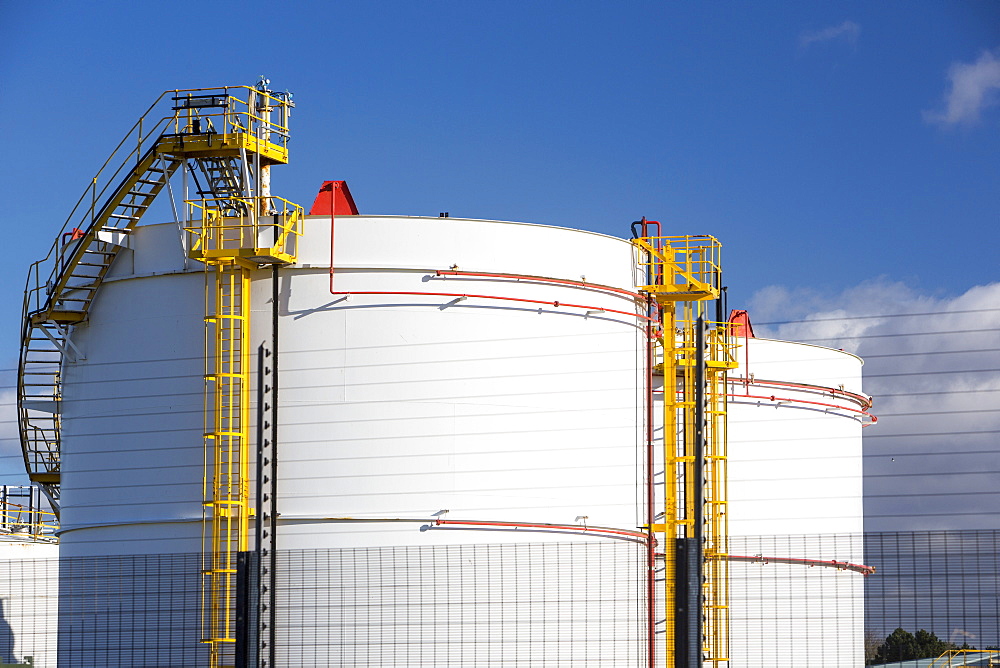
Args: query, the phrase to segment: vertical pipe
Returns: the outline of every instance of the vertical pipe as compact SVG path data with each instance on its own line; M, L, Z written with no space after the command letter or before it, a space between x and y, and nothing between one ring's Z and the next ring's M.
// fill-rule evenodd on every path
M330 263L329 289L332 294L334 291L334 265L335 219L336 193L337 188L336 184L331 184L330 224Z
M655 333L652 323L647 320L645 347L645 403L646 441L645 445L646 467L646 493L647 549L647 661L649 668L654 668L655 664L655 543L653 525L655 521L655 505L654 500L655 478L653 449L654 445L654 417L653 394L654 337ZM652 315L652 298L647 298L648 312Z
M689 560L690 565L691 617L693 622L691 632L696 651L691 665L700 666L702 662L703 590L704 511L705 501L704 485L705 477L706 395L706 325L703 316L699 315L696 322L695 345L696 349L695 362L695 416L693 452L694 460L693 482L694 510Z
M256 668L260 666L262 648L269 646L270 640L266 644L262 644L261 632L267 628L262 617L265 589L263 577L266 573L265 558L270 554L266 541L271 536L269 503L270 499L265 486L269 479L269 466L272 453L270 437L267 425L270 418L270 388L268 384L269 370L267 361L272 355L266 343L261 343L258 349L258 392L256 478L255 495L256 511L255 534L255 571L257 576L254 580L253 594L254 600L249 603L257 610L253 622L253 629L246 641L248 647L253 646L253 652L248 652L246 668ZM243 668L237 662L237 668Z
M663 393L663 427L664 491L663 571L664 589L664 634L666 651L664 665L673 666L677 660L676 649L676 622L677 564L676 555L678 505L677 466L677 365L676 308L673 302L661 309L662 327Z
M656 545L654 528L655 518L655 496L654 419L653 371L655 361L655 328L651 319L655 313L655 303L652 297L648 295L646 301L646 311L647 321L645 329L644 391L645 424L645 513L647 528L647 542L646 611L647 621L646 652L648 668L655 668L656 599L655 594ZM644 281L647 285L651 283L652 277L651 265L652 255L637 248L637 259L641 270L643 265L642 258L646 257ZM631 226L633 238L648 236L645 216L639 221L633 222ZM641 233L635 229L641 224Z
M693 486L694 490L694 509L693 538L697 541L699 548L699 555L704 536L704 462L706 427L706 372L705 321L700 315L696 322L696 335L695 339L696 351L695 399L694 476Z
M269 551L269 580L268 585L269 637L268 668L276 666L276 594L277 538L276 534L278 522L278 422L279 372L279 268L276 263L272 268L272 348L273 352L272 365L272 402L271 421L270 506L269 510L271 531Z

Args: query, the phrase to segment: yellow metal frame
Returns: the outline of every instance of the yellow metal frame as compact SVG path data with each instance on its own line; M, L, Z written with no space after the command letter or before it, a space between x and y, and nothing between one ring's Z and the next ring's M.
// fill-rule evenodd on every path
M236 560L238 552L248 550L250 507L249 361L250 293L251 272L261 264L292 263L296 256L296 239L301 233L303 208L281 197L231 197L186 201L190 213L200 213L200 220L186 227L189 256L204 263L206 269L205 474L204 482L205 529L203 533L203 565L202 616L203 642L210 644L210 666L222 665L228 645L235 643ZM270 246L262 243L263 236L271 236Z
M953 649L946 651L929 664L928 668L948 668L972 665L985 667L990 666L995 666L998 662L993 659L1000 657L1000 651L994 650ZM968 664L967 660L971 657L975 657L978 656L976 664ZM988 664L981 663L984 654L988 656Z
M70 344L68 329L88 318L91 304L108 269L139 220L171 176L187 159L212 158L252 159L259 168L288 162L288 119L292 104L286 96L274 95L253 86L169 90L161 94L140 117L89 182L61 228L46 257L31 265L22 303L22 330L18 380L18 421L24 463L30 479L42 485L57 513L60 488L61 428L58 414L38 408L39 404L59 405L61 394L58 370ZM262 262L289 261L292 251L278 256L264 255ZM251 265L259 255L254 250L242 256ZM93 285L83 285L83 279L92 279Z
M190 202L191 210L200 210L201 223L187 229L191 257L206 264L204 567L202 640L210 645L211 666L219 666L234 639L235 553L248 548L250 507L249 484L249 272L261 265L294 262L303 208L261 190L269 166L288 162L288 119L292 104L287 95L270 93L257 86L167 90L146 110L98 171L74 207L46 257L31 266L23 300L21 350L18 380L19 427L25 464L31 479L43 485L56 510L60 487L61 430L57 408L62 397L58 371L72 347L71 326L84 321L107 272L131 232L174 173L189 160L224 159L243 167L242 196L223 188L213 192L230 198ZM254 169L259 197L251 197L247 175Z
M708 323L706 377L706 406L707 438L703 471L705 478L705 517L707 538L704 548L704 600L706 655L717 666L727 661L729 656L729 616L730 586L728 554L728 489L727 370L736 367L735 343L730 343L728 323Z
M679 537L690 535L695 514L694 499L686 497L682 482L693 478L695 467L694 447L695 391L697 369L696 322L703 313L703 302L718 298L721 293L721 244L711 236L642 237L633 241L639 252L639 267L653 282L639 289L655 298L661 310L661 331L656 355L662 362L656 366L663 376L663 457L665 473L662 522L650 524L663 550L664 579L664 631L665 652L663 665L674 666L673 652L677 622L670 604L676 594L676 561L674 546ZM704 568L703 601L704 631L703 656L715 666L729 662L729 604L727 488L726 377L728 370L736 367L735 344L729 341L728 323L708 323L705 357L706 375L706 439L704 451Z
M256 264L267 263L292 263L295 257L297 237L301 236L301 227L304 216L303 207L279 197L269 196L248 198L243 197L191 200L187 202L192 215L199 215L197 222L185 228L188 235L188 255L194 259L207 262L239 258ZM264 246L263 239L270 232L270 244ZM260 215L260 211L270 212Z
M717 299L721 292L721 243L712 236L665 236L633 239L633 243L643 251L639 259L640 269L649 271L645 275L655 278L653 283L638 287L641 291L654 296L658 302L681 301L696 301Z
M206 265L205 455L203 544L202 641L210 646L210 667L223 666L236 640L235 613L237 553L249 548L250 490L249 383L250 285L252 272L262 264L293 264L304 215L303 207L271 194L253 197L229 196L186 201L190 223L185 227L188 256ZM246 112L204 115L189 109L188 125L177 129L190 130L195 120L205 123L220 122L224 131L193 142L186 136L164 138L172 143L168 152L180 152L189 157L232 157L255 153L265 160L262 164L287 162L287 148L243 133L255 123L266 124L264 135L276 134L287 139L287 128ZM287 119L287 102L269 97L275 106L282 105L282 118ZM256 96L265 94L250 88Z
M288 163L288 149L257 138L247 134L231 132L224 134L201 135L190 137L183 135L166 137L161 140L158 148L159 152L172 155L185 155L191 157L237 157L243 152L257 153L272 163L283 164Z
M287 163L287 141L272 142L271 134L287 140L290 103L253 87L238 86L212 89L181 89L164 93L160 99L173 92L172 99L177 102L170 126L176 136L172 138L187 155L201 151L214 158L230 151L242 148L278 162ZM268 110L278 110L279 121L257 114L256 109L262 106ZM261 138L254 137L250 129L263 128L265 136ZM196 134L197 139L189 137L198 123L203 134ZM203 107L191 106L191 102L199 100L209 102ZM217 109L225 107L225 111L206 112L205 109Z

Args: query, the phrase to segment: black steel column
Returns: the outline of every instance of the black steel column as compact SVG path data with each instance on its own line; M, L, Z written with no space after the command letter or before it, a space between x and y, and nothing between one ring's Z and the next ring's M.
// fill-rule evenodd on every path
M235 652L235 668L256 668L258 635L257 613L259 602L259 590L257 586L257 553L253 551L242 551L237 553L236 575Z
M272 265L272 327L270 344L262 343L258 349L258 408L257 421L256 516L255 557L253 561L254 576L251 582L255 614L252 620L253 632L247 636L248 645L254 648L248 656L246 666L258 668L273 668L276 660L276 587L278 470L277 449L278 351L279 283L278 265Z
M272 379L271 409L270 413L271 419L270 502L268 510L269 534L267 575L268 609L268 643L267 662L261 664L265 668L273 668L276 664L276 577L277 555L278 501L278 397L279 381L278 377L279 365L279 267L276 263L272 268L272 344L273 356L271 362ZM274 231L277 235L277 225Z

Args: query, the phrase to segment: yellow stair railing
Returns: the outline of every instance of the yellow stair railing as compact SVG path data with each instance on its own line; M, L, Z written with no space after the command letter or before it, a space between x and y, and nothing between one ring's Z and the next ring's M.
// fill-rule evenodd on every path
M130 235L162 190L170 188L170 177L185 163L193 172L211 173L210 162L226 161L239 168L234 183L205 183L199 190L214 197L223 192L249 195L250 164L259 173L288 160L288 120L291 103L286 94L273 94L259 87L238 86L168 91L159 96L121 140L87 186L63 224L46 256L30 265L22 305L22 326L17 385L19 433L25 467L30 479L40 485L58 515L61 477L61 368L65 362L84 358L72 343L72 327L88 318L90 309L116 256L130 245Z
M229 663L234 642L235 552L247 549L250 508L248 464L248 356L250 275L258 266L294 262L296 241L303 216L302 208L270 194L270 166L288 162L288 120L292 103L288 93L271 93L265 80L255 87L244 86L166 91L144 113L94 177L69 216L46 257L31 265L24 295L18 382L19 431L25 465L31 480L41 486L58 514L61 482L61 380L64 364L85 358L72 341L73 327L87 320L107 274L120 251L131 246L130 235L162 190L172 190L171 177L179 170L190 176L198 197L188 197L188 178L184 183L188 256L206 265L206 364L203 624L201 641L209 644L212 667Z
M39 488L32 486L16 486L0 485L0 538L20 542L45 543L57 543L58 520L55 513L42 509Z

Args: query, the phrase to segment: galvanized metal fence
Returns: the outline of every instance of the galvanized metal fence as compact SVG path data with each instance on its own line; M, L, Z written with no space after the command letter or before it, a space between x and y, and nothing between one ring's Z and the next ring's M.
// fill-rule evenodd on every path
M611 541L507 543L283 551L278 558L276 666L647 666L644 549L634 542ZM930 666L930 655L967 647L959 660L984 667L1000 642L1000 531L938 531L851 535L732 537L732 555L750 558L731 562L732 666L813 667L876 665ZM207 665L207 647L200 642L200 554L157 555L0 560L0 664L70 667ZM876 573L865 576L859 565L875 567Z

